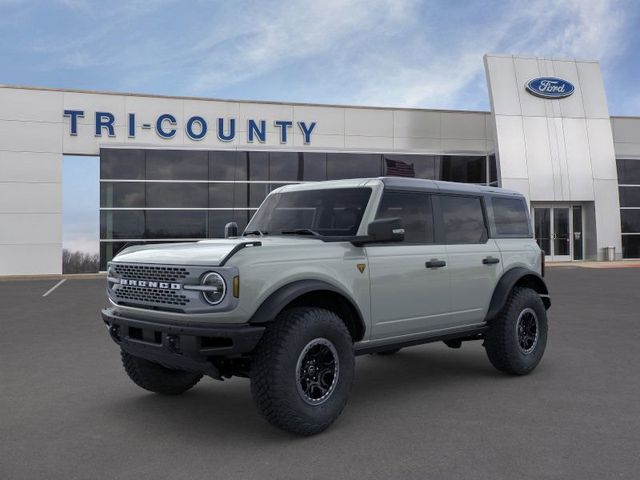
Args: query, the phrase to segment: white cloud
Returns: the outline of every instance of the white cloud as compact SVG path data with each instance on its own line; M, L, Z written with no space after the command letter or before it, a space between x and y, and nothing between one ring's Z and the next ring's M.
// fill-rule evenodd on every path
M91 9L91 15L101 15L91 35L73 37L57 42L48 39L37 46L39 52L51 52L52 61L74 69L94 69L101 67L112 74L117 89L150 91L148 85L161 85L166 93L213 96L236 85L246 86L245 98L254 98L261 83L284 77L283 84L270 89L277 96L268 99L441 108L488 108L482 57L483 53L517 53L543 56L611 59L620 53L626 33L625 3L617 0L538 0L488 3L490 11L481 10L486 3L422 2L415 0L335 0L300 2L251 1L200 4L191 11L179 2L168 0L146 1L137 0L111 5L106 9ZM86 0L63 0L70 10L85 12ZM165 18L175 10L192 19L189 23ZM152 29L166 23L166 38Z

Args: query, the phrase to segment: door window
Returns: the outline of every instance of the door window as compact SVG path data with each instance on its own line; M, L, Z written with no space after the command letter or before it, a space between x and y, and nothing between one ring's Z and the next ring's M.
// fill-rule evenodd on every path
M413 244L430 244L434 243L434 230L432 208L430 195L421 193L412 193L385 191L380 204L376 219L390 218L400 218L405 232L404 243Z
M479 197L454 196L444 195L440 197L440 204L444 228L445 240L447 244L467 244L482 243L486 242L488 236L486 229L481 201Z

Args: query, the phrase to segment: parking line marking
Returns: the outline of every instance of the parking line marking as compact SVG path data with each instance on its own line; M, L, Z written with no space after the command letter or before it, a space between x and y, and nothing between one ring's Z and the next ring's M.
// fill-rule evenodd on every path
M42 295L42 297L46 297L65 282L66 282L67 279L63 279L55 285L50 289Z

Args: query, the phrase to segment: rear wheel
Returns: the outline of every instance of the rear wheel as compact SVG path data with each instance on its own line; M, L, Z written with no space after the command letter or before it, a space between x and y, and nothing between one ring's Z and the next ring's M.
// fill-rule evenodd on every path
M516 287L511 293L503 309L495 320L491 323L486 335L485 346L488 357L495 368L506 373L517 375L524 375L529 373L538 365L545 351L547 340L548 326L546 312L544 305L538 294L533 289Z
M169 369L159 364L132 355L121 349L122 362L128 376L134 383L142 388L152 392L167 395L176 395L181 394L195 386L202 377L200 374L178 370Z
M269 422L281 429L301 435L312 435L324 430L335 421L345 407L353 380L355 359L352 340L348 330L340 318L332 312L321 308L302 307L283 311L267 328L253 356L251 371L251 390L259 411Z

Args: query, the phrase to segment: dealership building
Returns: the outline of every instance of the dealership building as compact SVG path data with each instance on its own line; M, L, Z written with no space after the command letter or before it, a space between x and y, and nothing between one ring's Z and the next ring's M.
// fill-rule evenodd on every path
M102 266L126 244L199 240L222 236L225 223L235 221L243 228L269 191L284 184L332 179L396 175L492 185L516 190L527 196L535 234L549 261L603 260L608 247L615 247L617 258L640 258L640 117L610 117L599 62L487 54L484 59L491 111L459 111L243 101L94 92L0 85L0 275L48 274L62 272L62 167L64 155L100 156L100 172L100 254Z

